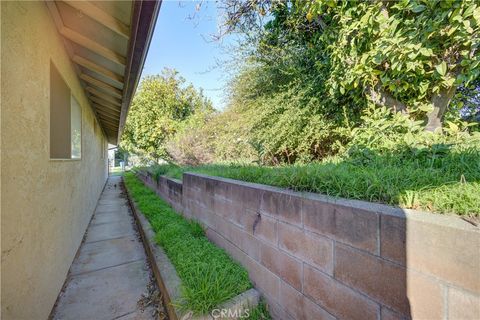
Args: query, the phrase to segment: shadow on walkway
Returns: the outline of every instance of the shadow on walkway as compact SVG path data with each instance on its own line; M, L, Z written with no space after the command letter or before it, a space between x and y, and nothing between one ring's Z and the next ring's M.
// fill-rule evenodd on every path
M158 314L162 318L163 309L159 295L141 240L139 236L127 201L122 186L122 179L119 175L109 178L100 198L82 244L72 265L63 289L58 298L50 318L57 319L158 319Z

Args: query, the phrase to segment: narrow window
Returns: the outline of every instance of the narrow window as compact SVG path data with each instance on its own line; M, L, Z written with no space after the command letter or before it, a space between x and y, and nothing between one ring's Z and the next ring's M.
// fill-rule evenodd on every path
M51 84L50 89L50 157L56 159L65 159L70 158L71 149L70 144L70 101L71 97L70 90L54 65L51 62L50 75L50 80Z
M105 139L102 133L101 142L101 159L104 159L105 157L105 151L106 147L105 143Z
M99 142L99 147L100 155L101 159L105 159L104 158L105 142L102 130L100 130L98 129L99 125L97 124L97 120L94 119L94 126L95 138L97 138L97 131L99 132L100 136L98 140Z
M81 137L82 115L81 108L78 102L73 95L71 98L71 159L81 159L81 148L82 144Z
M55 159L81 159L81 136L82 116L81 107L78 102L71 94L70 89L65 82L55 66L52 62L50 65L50 158Z

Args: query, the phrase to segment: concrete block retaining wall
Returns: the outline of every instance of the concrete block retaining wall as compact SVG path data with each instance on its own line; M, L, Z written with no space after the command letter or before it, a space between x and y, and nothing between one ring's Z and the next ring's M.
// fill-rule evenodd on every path
M163 176L159 177L158 181L150 174L146 172L138 172L137 176L141 178L143 182L153 190L163 199L172 206L175 210L179 212L183 212L182 197L182 183L180 180L169 178Z
M141 176L142 180L187 217L197 219L205 225L209 239L226 250L247 269L256 288L265 296L273 316L279 319L398 319L406 318L425 319L480 319L480 229L456 217L417 212L366 202L332 198L316 194L295 192L283 189L222 178L186 173L182 182L163 177L157 182L147 175Z

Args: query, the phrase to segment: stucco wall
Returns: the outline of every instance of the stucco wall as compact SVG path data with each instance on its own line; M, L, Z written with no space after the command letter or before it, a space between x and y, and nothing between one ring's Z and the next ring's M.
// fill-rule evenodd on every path
M44 2L7 2L1 1L1 113L1 148L2 152L1 171L1 243L2 247L1 300L2 319L46 319L65 280L68 270L81 241L107 176L107 158L102 159L102 132L98 125L94 125L95 119L56 28ZM50 160L49 146L50 74L50 60L54 63L82 107L82 160L55 161Z
M368 202L334 198L316 194L295 192L284 189L185 172L182 184L163 178L157 184L151 176L143 174L138 176L171 204L180 198L171 194L181 195L181 202L175 206L182 209L185 216L201 221L210 240L227 251L248 270L251 280L267 301L274 319L386 319L480 319L480 229L456 217L417 212Z

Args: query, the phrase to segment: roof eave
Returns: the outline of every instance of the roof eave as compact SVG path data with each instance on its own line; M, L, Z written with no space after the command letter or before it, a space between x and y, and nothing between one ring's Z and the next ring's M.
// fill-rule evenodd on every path
M149 0L134 1L134 4L131 27L131 35L127 58L128 63L125 75L125 87L123 93L122 105L121 108L120 121L116 144L120 142L133 95L137 87L149 48L159 11L161 6L162 0L155 1Z

